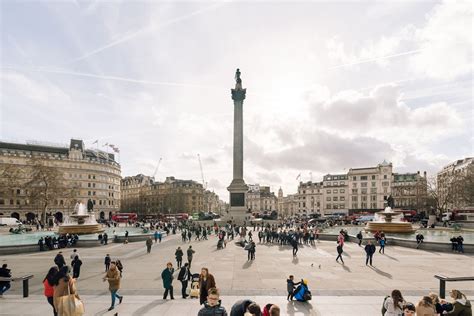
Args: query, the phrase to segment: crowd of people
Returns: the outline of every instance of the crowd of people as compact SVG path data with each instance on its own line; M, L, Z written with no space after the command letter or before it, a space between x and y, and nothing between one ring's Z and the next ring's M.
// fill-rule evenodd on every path
M55 235L51 236L40 237L38 241L39 250L42 251L58 249L63 248L72 247L76 245L78 240L79 240L79 236L76 234L63 234L56 237Z

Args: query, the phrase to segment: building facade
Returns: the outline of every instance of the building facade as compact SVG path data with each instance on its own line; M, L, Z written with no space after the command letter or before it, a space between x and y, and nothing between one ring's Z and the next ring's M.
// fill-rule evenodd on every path
M300 182L298 187L297 200L297 211L300 213L320 213L323 208L323 203L322 199L323 195L323 182L315 182L309 181L307 182Z
M385 161L375 167L361 168L351 168L347 174L349 182L349 208L351 212L366 211L374 211L383 210L385 200L391 195L392 173L392 164Z
M278 200L273 191L272 193L269 186L261 186L257 184L253 185L248 185L249 189L246 194L246 205L247 209L251 212L265 212L278 211Z
M441 171L437 173L436 182L436 189L438 198L440 202L440 207L446 210L453 210L457 209L461 210L466 209L474 209L474 161L474 157L470 157L458 160L444 167Z
M45 213L49 216L53 216L62 223L65 215L73 214L75 203L80 202L86 204L90 199L93 203L95 213L102 218L107 218L120 209L120 185L121 173L120 164L116 162L114 155L103 151L86 149L82 140L71 139L69 147L64 146L33 144L24 144L0 142L0 215L10 216L24 220L43 219Z
M328 174L323 177L322 187L322 192L323 210L322 215L328 215L336 213L348 213L349 203L348 198L349 194L348 189L349 185L348 176L347 174Z
M391 186L391 194L394 200L395 209L396 208L419 211L425 211L427 206L427 198L428 200L426 171L421 175L419 171L416 173L394 173Z

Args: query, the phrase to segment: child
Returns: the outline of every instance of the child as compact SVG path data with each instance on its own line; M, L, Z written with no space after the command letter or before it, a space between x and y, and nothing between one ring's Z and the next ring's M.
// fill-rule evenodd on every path
M294 290L296 285L300 284L302 282L294 283L294 276L292 275L291 274L287 280L287 287L288 295L287 300L293 300L293 296Z

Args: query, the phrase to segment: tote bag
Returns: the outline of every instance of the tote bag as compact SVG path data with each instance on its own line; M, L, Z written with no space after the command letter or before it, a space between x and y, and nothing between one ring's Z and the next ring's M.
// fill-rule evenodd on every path
M82 316L85 312L84 305L77 294L70 294L70 288L71 284L69 282L68 287L68 295L64 296L60 296L58 299L58 309L57 311L59 316Z

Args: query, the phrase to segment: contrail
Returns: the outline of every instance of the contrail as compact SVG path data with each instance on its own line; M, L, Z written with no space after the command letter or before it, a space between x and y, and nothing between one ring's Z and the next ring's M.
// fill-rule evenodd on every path
M175 18L167 21L162 24L158 25L150 25L148 26L128 34L126 34L120 38L113 41L105 45L91 51L68 62L66 65L72 64L82 60L86 59L111 47L115 46L119 44L127 41L141 34L151 31L156 31L168 26L172 25L208 11L225 5L231 1L226 1L224 2L220 2L206 7L190 13L186 15Z
M157 81L143 80L123 77L115 76L104 75L89 73L78 72L60 69L48 69L39 67L37 68L26 68L7 66L3 66L5 67L0 67L0 69L9 70L20 71L33 72L48 73L74 76L107 80L111 80L125 82L140 84L155 85L175 86L182 87L207 88L216 88L216 87L194 84L161 81Z
M389 59L407 55L416 54L424 50L422 49L417 49L419 50L414 50L401 53L383 56L367 59L361 60L354 62L335 66L328 68L330 70L344 67L349 66L366 63L373 62L378 60Z

